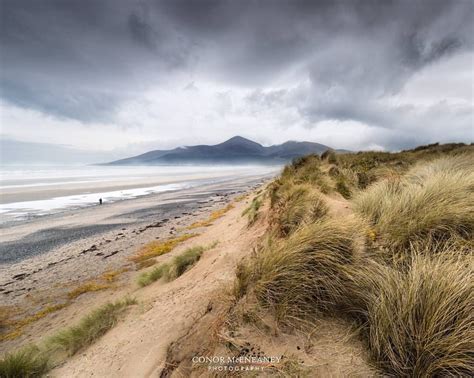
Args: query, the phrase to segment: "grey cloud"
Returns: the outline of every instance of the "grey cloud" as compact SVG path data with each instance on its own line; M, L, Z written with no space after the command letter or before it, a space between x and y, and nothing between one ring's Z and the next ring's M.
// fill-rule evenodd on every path
M86 123L95 121L112 122L120 105L140 93L180 75L190 82L209 81L225 86L237 86L249 91L246 101L251 112L258 115L258 108L286 107L297 109L307 126L323 120L360 121L388 132L404 120L397 116L401 109L380 106L380 99L399 93L417 72L450 56L473 49L474 2L467 0L411 0L389 1L367 0L330 0L316 1L294 0L264 1L246 0L165 0L161 1L89 0L76 1L58 0L2 0L1 61L1 98L18 106L36 109L48 114L76 119ZM217 110L225 115L225 103ZM276 92L264 88L279 87ZM445 109L451 115L457 109ZM417 113L404 108L402 112Z

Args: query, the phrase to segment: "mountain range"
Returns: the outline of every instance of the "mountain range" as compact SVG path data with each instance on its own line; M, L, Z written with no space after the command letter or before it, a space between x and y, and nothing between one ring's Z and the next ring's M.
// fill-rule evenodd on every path
M288 161L294 158L312 153L319 154L331 148L320 143L289 141L279 145L274 145L267 147L248 139L238 136L236 136L222 143L214 145L201 145L180 147L170 150L153 150L140 155L127 158L107 163L107 165L150 165L173 164L202 163L247 163L280 164Z

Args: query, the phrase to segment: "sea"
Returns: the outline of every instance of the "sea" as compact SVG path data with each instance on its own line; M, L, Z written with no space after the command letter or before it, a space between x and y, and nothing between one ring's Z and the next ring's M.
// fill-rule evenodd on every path
M220 183L240 177L251 177L275 174L282 167L255 165L189 165L175 166L64 166L58 165L18 166L4 166L0 168L0 223L16 220L27 219L38 216L91 206L97 206L100 198L104 204L136 198L157 193L173 191L196 187L212 183Z

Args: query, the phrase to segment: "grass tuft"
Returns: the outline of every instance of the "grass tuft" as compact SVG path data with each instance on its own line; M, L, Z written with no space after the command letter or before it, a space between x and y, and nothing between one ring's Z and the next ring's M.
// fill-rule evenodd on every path
M328 219L311 224L300 229L285 240L275 240L271 238L267 244L247 266L240 266L237 272L238 283L235 290L241 294L247 292L250 283L258 300L264 307L273 309L278 320L286 323L298 318L302 319L320 311L329 311L343 294L342 289L344 285L341 273L354 259L354 242L356 225L351 221L340 222Z
M76 325L61 331L48 339L41 346L32 345L11 353L7 353L0 361L0 377L5 378L41 377L64 359L64 355L70 356L94 342L115 325L119 317L125 310L129 306L137 303L135 299L126 298L122 300L112 303L108 303L92 312L92 313L84 318Z
M76 325L61 331L47 340L47 346L53 350L60 350L65 352L69 356L73 355L78 351L91 344L104 334L116 324L119 317L128 306L138 303L133 299L127 298L113 303L108 303L92 312L92 313L84 318Z
M171 262L162 264L150 271L142 273L139 277L137 281L140 287L147 286L156 281L163 278L166 281L171 281L180 276L188 270L195 264L198 262L203 252L213 248L217 245L217 241L209 246L205 247L201 246L197 246L189 248L179 255L173 258Z
M322 218L327 214L328 210L327 206L319 193L308 184L289 184L281 188L278 201L274 206L275 212L273 219L280 235L287 236L302 226L316 221Z
M433 257L417 255L413 259L410 269L405 273L393 270L386 276L368 303L368 333L369 347L375 359L384 370L395 376L472 376L474 362L472 348L474 341L474 314L472 306L474 302L473 259L467 260L470 268L466 269L466 261L461 259L448 259L444 256Z
M248 220L248 225L251 226L256 222L259 216L259 210L263 203L263 200L259 197L261 196L256 196L252 201L250 205L243 211L242 216L247 216Z
M7 353L0 362L0 377L7 378L42 377L49 369L49 360L46 354L37 347L35 346L28 346L14 353Z
M352 194L345 180L341 177L339 177L336 182L336 191L340 193L345 199L350 199Z
M186 234L176 237L170 238L164 241L154 241L145 245L136 254L129 259L137 264L141 264L145 261L162 255L168 253L173 250L176 246L185 241L198 235L196 234Z
M362 193L354 200L355 210L368 219L372 224L377 234L381 235L382 242L394 249L402 250L408 248L413 243L420 243L436 241L441 242L456 238L467 240L472 240L474 232L474 172L472 168L474 161L473 156L461 156L439 159L427 164L416 166L407 173L404 177L387 179L375 184Z

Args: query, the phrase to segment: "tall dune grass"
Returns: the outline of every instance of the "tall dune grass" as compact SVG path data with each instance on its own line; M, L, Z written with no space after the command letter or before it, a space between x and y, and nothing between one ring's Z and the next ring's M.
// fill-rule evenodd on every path
M366 191L362 193L354 200L355 210L364 216L373 224L383 243L395 249L401 249L409 247L410 243L421 243L425 240L446 241L453 238L460 238L466 240L472 239L474 230L474 171L472 167L474 163L472 156L464 155L460 156L439 159L430 163L412 168L404 177L385 180L375 184Z
M275 215L274 220L279 233L283 236L287 236L303 225L317 221L327 214L328 209L322 197L311 185L305 184L287 184L281 188L275 208Z
M355 250L355 231L356 227L353 221L342 222L330 220L323 220L301 228L285 240L280 241L271 240L248 266L239 268L240 292L247 292L245 286L252 284L257 298L265 307L272 308L280 321L286 322L307 317L321 311L330 311L344 294L344 282L341 274L354 258Z
M437 257L416 255L409 269L406 273L391 269L372 296L367 309L369 347L375 359L384 370L395 376L471 376L474 368L474 300L473 259L454 259L439 255Z
M276 184L270 187L270 198L274 199L270 217L276 218L283 232L271 228L264 243L248 261L238 266L235 287L236 297L253 296L264 310L269 311L283 324L296 326L321 314L341 317L359 325L360 334L365 340L375 363L391 376L474 376L474 237L474 156L466 146L461 146L464 153L414 164L418 154L432 158L444 153L444 146L428 147L424 150L397 154L396 158L387 153L336 157L339 162L349 166L355 160L362 168L384 170L387 162L394 164L387 168L383 181L372 183L354 199L355 210L363 218L333 218L328 214L308 218L307 213L312 203L319 203L307 193L315 193L317 184L297 183L292 177L304 168L304 164L290 166ZM398 160L413 166L404 174L394 168ZM348 170L338 168L333 170L335 177ZM451 153L458 147L453 146L445 150ZM310 165L321 163L312 161Z

